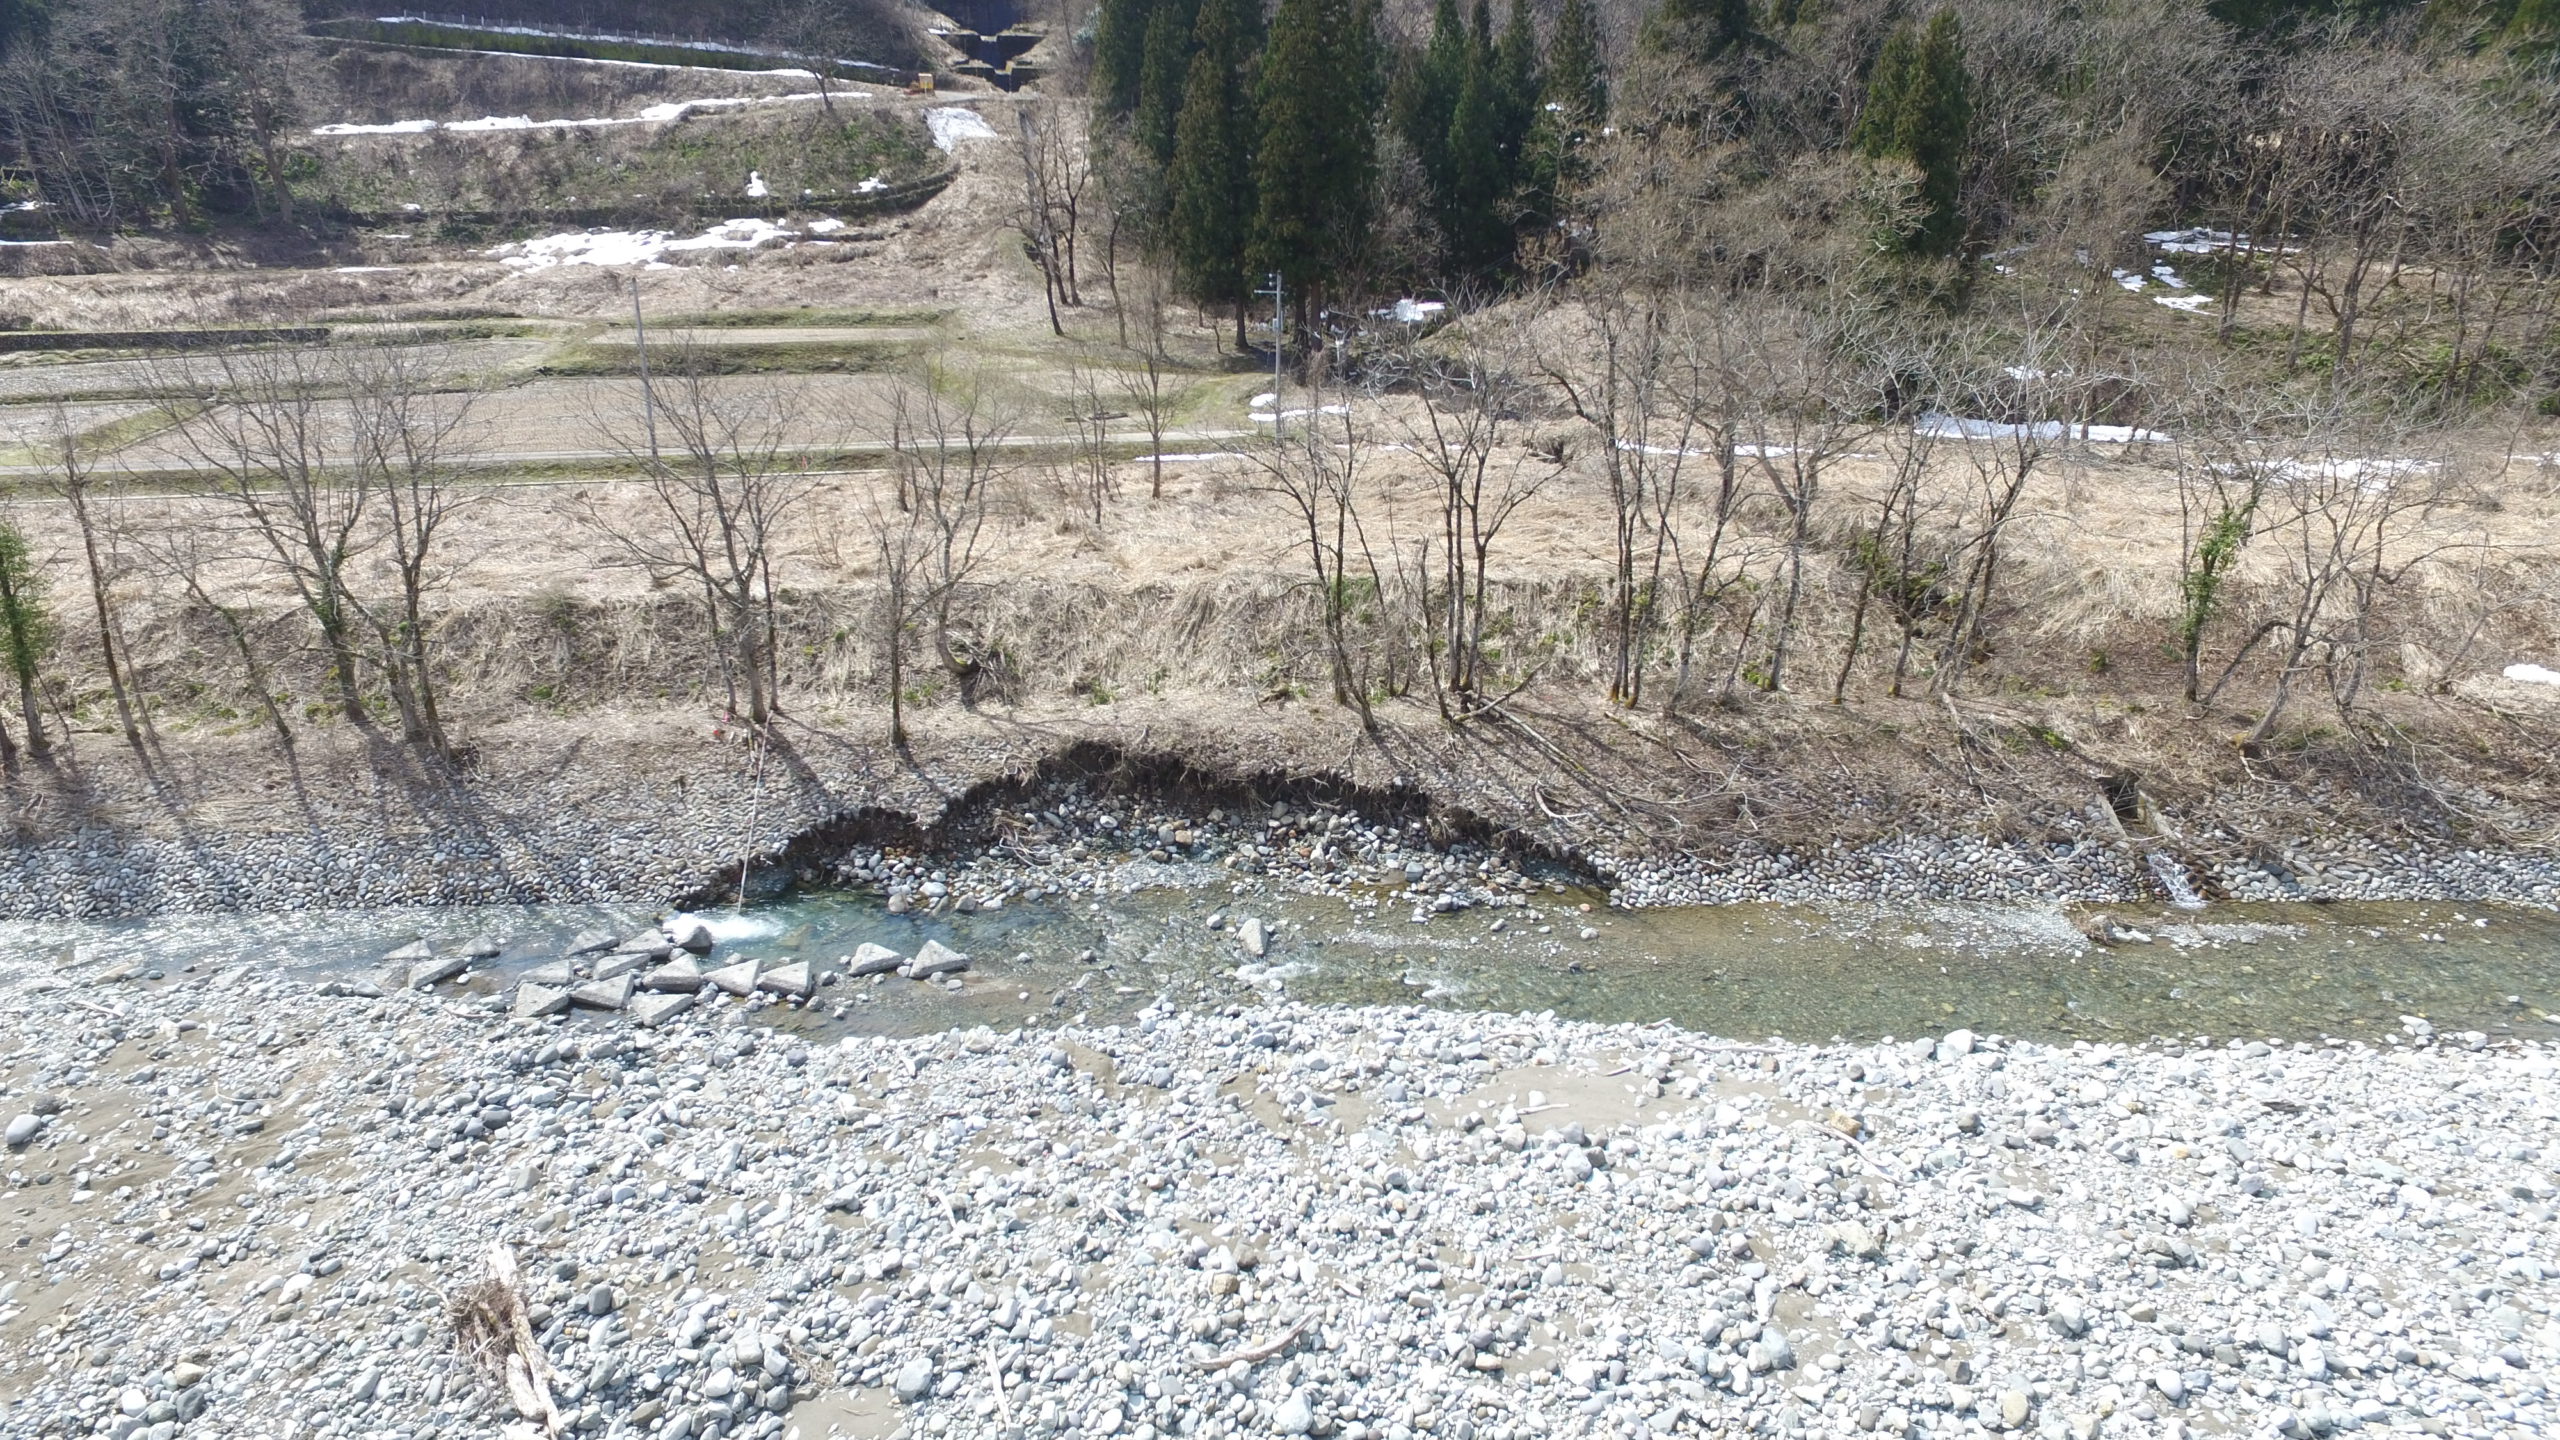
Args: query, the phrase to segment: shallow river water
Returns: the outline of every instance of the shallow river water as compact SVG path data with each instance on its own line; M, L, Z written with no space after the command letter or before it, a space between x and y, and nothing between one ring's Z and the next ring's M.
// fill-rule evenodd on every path
M2082 938L2073 912L2048 906L1748 906L1580 913L1586 895L1551 896L1545 910L1474 910L1422 919L1380 898L1237 898L1202 874L1135 890L1104 905L1015 904L999 912L927 918L889 915L875 897L823 893L707 916L722 954L830 962L868 940L908 953L932 937L975 957L957 988L887 979L834 984L806 1011L773 1013L795 1029L906 1033L969 1025L1043 1025L1122 1018L1167 995L1180 1005L1215 1005L1280 993L1316 1003L1412 1004L1638 1023L1666 1020L1703 1032L1810 1040L1934 1034L1958 1027L2043 1040L2176 1038L2387 1039L2415 1016L2439 1030L2560 1038L2560 915L2501 906L2454 903L2219 904L2196 910L2110 910L2148 940L2103 947ZM385 951L418 937L448 947L482 935L505 942L505 955L463 982L464 989L502 990L513 972L556 956L581 932L633 933L656 917L642 907L545 906L356 911L23 925L0 970L0 989L65 984L111 999L115 985L167 983L193 967L269 966L323 978L366 971ZM1267 955L1248 956L1231 925L1208 926L1219 911L1271 924Z

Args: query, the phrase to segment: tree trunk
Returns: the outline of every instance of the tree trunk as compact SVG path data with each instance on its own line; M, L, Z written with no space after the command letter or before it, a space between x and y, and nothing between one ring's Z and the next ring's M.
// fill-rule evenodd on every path
M106 578L97 550L94 527L86 503L85 486L74 479L66 485L82 540L93 602L99 629L102 660L125 737L139 750L142 741L133 706L119 660Z
M891 713L890 737L893 745L904 746L908 739L903 720L903 675L904 665L903 618L904 614L903 587L893 582L889 588L888 602L891 612L887 621L885 636L889 675L889 697Z
M42 711L33 677L22 673L19 677L20 698L27 730L28 751L32 758L42 763L50 757L51 749L42 720Z

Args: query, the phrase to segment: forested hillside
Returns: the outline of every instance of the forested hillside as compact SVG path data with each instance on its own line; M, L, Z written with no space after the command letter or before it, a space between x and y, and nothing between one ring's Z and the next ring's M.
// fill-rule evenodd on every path
M1977 0L1935 7L1890 0L1665 0L1648 10L1602 0L1392 6L1360 0L1102 0L1089 45L1099 165L1199 301L1230 306L1274 270L1313 299L1431 285L1483 292L1592 270L1763 286L1836 281L1843 262L1898 290L1959 308L1980 279L2038 255L2143 270L2143 232L2190 226L2245 237L2193 269L2222 289L2225 327L2251 273L2277 246L2346 246L2322 262L2328 342L2341 358L2354 349L2365 287L2416 264L2440 268L2469 304L2475 277L2510 267L2538 276L2554 238L2559 9L2541 0L2475 6L2130 0L2078 8Z
M18 202L40 202L58 222L87 231L163 226L186 230L214 223L308 225L315 217L295 211L293 140L312 124L343 117L311 113L326 90L306 23L344 13L371 16L397 7L297 6L293 0L0 0L0 159ZM478 21L709 41L770 51L772 66L817 64L820 58L911 63L908 16L889 0L777 0L729 7L688 3L473 0L451 7Z

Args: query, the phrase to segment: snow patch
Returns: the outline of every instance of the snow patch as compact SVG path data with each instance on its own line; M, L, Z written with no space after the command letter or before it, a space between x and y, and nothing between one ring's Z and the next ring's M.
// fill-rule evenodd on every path
M422 133L440 128L440 122L432 120L413 120L376 124L332 124L315 127L311 133L317 136L375 135Z
M2552 686L2560 686L2560 671L2556 671L2538 664L2520 663L2506 667L2502 673L2506 679L2522 683Z
M2020 424L1935 414L1924 416L1914 428L1914 433L1935 438L1967 440L2015 438L2021 437L2048 440L2077 440L2102 444L2123 444L2165 441L2168 437L2159 432L2129 426L2051 421Z
M923 117L935 145L946 153L953 152L960 144L971 141L999 139L999 133L976 111L959 107L941 107L925 110Z
M1621 452L1680 458L1720 458L1720 452L1713 449L1686 449L1675 447L1642 445L1629 441L1619 441L1617 447ZM1732 453L1738 458L1777 458L1798 454L1798 447L1782 444L1741 442L1732 446ZM1866 458L1844 456L1841 458Z
M688 50L755 57L782 58L770 50L706 40L669 40L656 37L559 30L527 26L468 23L461 27L479 33L645 45L670 46ZM908 72L873 62L839 58L832 62L839 66L905 76ZM389 25L434 25L450 23L417 16L378 16L378 23ZM643 62L596 61L591 63L623 64L655 69L701 69L706 67L654 64ZM781 69L765 73L809 75L805 70Z
M2439 468L2439 461L2404 457L2350 457L2281 461L2272 466L2272 474L2289 481L2339 481L2354 485L2360 491L2370 494L2386 493L2403 478L2432 472Z
M2203 255L2251 249L2252 237L2247 234L2199 227L2146 232L2143 239L2153 248L2172 254ZM2292 246L2260 243L2255 246L2259 253L2292 253Z
M566 233L502 245L485 253L512 267L525 270L540 270L566 265L622 266L627 265L661 265L667 253L725 250L750 250L793 237L797 232L762 219L742 218L725 222L700 235L681 239L659 230L625 231L603 230Z
M695 113L820 101L825 97L815 91L778 96L750 97L721 97L651 104L632 116L535 119L525 116L492 116L452 121L421 119L372 124L334 123L313 128L312 135L326 137L421 134L430 132L469 133L617 127L678 122ZM860 92L842 92L837 98L859 98Z

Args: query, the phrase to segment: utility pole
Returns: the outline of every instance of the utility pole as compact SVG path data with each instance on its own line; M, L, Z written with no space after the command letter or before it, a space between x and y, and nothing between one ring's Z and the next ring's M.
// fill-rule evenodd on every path
M631 290L634 313L636 346L639 374L642 381L648 440L653 466L661 464L654 410L654 396L647 359L645 321L642 311L639 283L636 274L631 278Z
M1283 427L1281 401L1284 340L1284 289L1282 276L1277 272L1268 272L1268 288L1257 290L1255 294L1271 296L1275 305L1271 325L1273 360L1273 396L1275 441L1279 438Z

